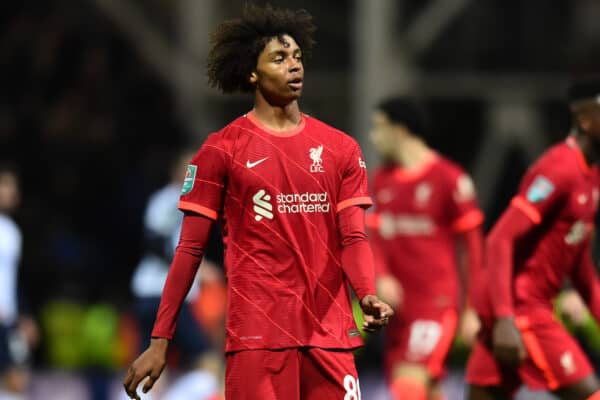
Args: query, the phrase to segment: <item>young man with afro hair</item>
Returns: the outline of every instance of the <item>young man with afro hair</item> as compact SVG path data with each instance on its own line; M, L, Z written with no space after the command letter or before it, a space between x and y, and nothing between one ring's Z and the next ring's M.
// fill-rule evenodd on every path
M149 348L132 364L124 383L128 396L137 399L136 387L146 377L143 392L150 390L164 367L169 340L173 335L178 310L195 276L213 222L221 217L224 224L225 258L229 298L227 311L225 395L227 399L244 400L257 399L337 399L360 400L360 389L352 351L361 345L361 336L352 316L349 285L355 290L365 317L363 329L373 331L387 324L393 310L376 297L372 255L364 230L364 210L372 204L368 192L366 167L358 143L347 135L300 111L298 102L303 86L305 57L314 45L312 16L303 10L295 11L250 5L242 17L222 23L212 36L212 47L208 59L208 82L225 93L240 91L254 94L254 108L210 136L190 162L183 184L179 207L184 213L182 232L164 289Z

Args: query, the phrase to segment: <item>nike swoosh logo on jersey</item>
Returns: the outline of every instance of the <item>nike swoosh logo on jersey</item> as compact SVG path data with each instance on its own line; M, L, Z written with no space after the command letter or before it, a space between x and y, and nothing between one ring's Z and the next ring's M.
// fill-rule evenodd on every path
M246 165L249 169L254 167L267 160L270 157L265 157L265 158L258 160L254 162L250 162L250 160L247 160Z

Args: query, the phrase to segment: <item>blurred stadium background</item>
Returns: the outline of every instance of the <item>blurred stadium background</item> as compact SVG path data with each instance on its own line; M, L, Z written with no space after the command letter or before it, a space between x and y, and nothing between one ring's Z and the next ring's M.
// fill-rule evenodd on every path
M251 108L251 99L244 96L224 96L207 87L204 69L209 33L222 19L240 14L244 0L4 0L0 6L0 160L13 160L22 174L23 203L16 218L24 233L24 252L19 281L23 305L37 318L42 340L35 352L30 399L93 400L123 398L120 386L124 368L136 354L139 338L132 314L130 280L141 253L143 211L149 195L167 181L169 164L181 146L197 147L207 135ZM543 148L566 135L570 122L562 98L570 77L600 72L600 3L596 0L335 0L271 1L280 7L305 8L314 15L318 27L316 51L307 66L306 84L301 105L304 111L350 133L360 141L370 166L378 163L367 139L371 106L384 95L408 93L423 97L430 108L437 139L432 145L463 165L474 177L489 228L507 203L525 167ZM358 355L364 399L387 399L379 373L381 357L380 338L375 335ZM462 399L462 373L467 349L456 344L447 383L449 400ZM196 316L219 334L219 287L205 291L212 295L196 303ZM600 359L592 341L600 339L594 334L585 337L591 358ZM549 398L524 393L522 398ZM214 250L215 261L220 262L218 248Z

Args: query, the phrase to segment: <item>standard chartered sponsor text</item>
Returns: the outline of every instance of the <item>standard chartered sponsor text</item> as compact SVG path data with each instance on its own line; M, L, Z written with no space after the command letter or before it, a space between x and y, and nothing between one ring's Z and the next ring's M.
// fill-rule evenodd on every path
M282 214L291 213L326 213L330 211L330 204L327 192L315 193L306 192L304 193L291 193L289 194L281 193L276 196L277 207L277 211Z

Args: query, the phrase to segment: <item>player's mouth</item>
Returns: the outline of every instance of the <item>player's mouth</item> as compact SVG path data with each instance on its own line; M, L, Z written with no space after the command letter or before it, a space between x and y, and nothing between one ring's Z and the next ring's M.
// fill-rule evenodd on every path
M303 85L303 79L301 78L295 78L295 79L288 81L288 86L294 90L295 91L301 90Z

